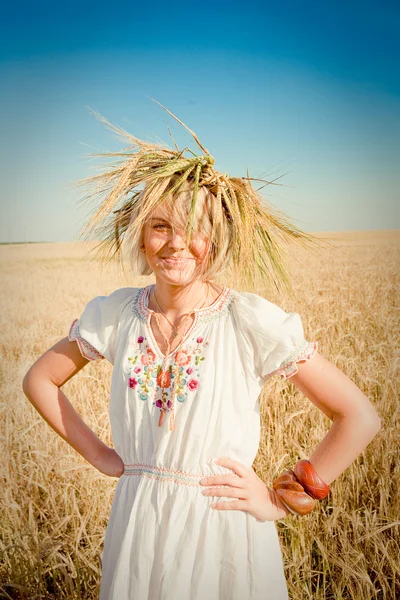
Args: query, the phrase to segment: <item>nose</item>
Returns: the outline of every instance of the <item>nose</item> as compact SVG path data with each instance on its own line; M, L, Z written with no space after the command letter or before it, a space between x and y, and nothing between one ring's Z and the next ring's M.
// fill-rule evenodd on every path
M186 246L185 239L186 237L183 231L184 230L178 230L174 228L172 228L172 233L168 244L171 248L180 249L184 249Z

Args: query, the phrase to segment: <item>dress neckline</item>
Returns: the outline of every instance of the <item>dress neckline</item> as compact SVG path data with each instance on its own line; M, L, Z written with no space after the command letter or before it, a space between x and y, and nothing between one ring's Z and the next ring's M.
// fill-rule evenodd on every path
M162 360L167 360L182 348L200 323L206 322L218 317L225 313L228 309L230 303L234 296L235 291L231 288L224 286L220 294L212 304L206 307L193 309L194 315L193 321L189 329L177 347L166 356L162 353L158 345L152 330L150 320L154 311L148 307L148 302L151 289L156 284L151 284L145 287L140 288L136 297L133 307L135 311L144 322L146 331L151 343L152 348L155 354L159 356Z
M226 286L222 286L222 290L220 294L211 305L200 308L195 308L190 312L194 312L196 317L196 321L200 320L207 319L220 313L227 306L233 295L233 289ZM140 289L137 299L137 307L140 314L145 320L150 315L154 313L154 311L148 307L148 304L151 291L155 286L155 284L150 284Z

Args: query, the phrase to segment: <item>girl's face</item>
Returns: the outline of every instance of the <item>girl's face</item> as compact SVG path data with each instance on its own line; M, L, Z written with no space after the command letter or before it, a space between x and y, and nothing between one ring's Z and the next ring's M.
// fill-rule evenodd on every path
M168 215L162 208L158 208L144 226L143 235L143 245L147 261L156 276L168 283L175 284L187 283L198 277L198 269L206 257L208 246L208 241L206 236L198 232L194 232L188 248L184 229L174 225Z

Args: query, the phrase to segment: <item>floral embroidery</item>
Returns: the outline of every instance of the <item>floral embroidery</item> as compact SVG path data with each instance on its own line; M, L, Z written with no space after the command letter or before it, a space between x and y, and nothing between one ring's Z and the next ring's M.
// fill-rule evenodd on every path
M188 386L190 390L194 390L198 388L199 382L199 381L195 379L191 379L188 383Z
M132 367L128 381L128 388L137 390L141 400L146 401L151 397L154 405L162 411L166 412L171 409L173 395L180 402L184 402L187 393L197 391L200 385L199 376L200 365L205 359L203 353L209 342L200 337L192 339L192 343L187 343L170 356L171 364L162 369L163 360L157 358L154 352L149 345L145 337L139 335L137 342L136 352L127 359Z
M134 389L138 383L138 380L136 378L132 377L128 379L129 387L133 389Z

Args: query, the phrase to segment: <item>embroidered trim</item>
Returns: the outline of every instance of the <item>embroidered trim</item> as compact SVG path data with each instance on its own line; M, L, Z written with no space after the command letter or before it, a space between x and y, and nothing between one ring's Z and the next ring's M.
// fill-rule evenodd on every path
M124 465L124 475L144 475L150 478L167 481L174 481L182 484L196 486L200 486L199 479L201 479L203 475L197 475L182 471L169 469L168 468L142 464L136 463L138 464L130 464Z
M193 486L200 486L204 489L206 487L212 488L221 487L230 487L225 485L217 485L203 486L199 482L199 480L210 475L210 473L195 474L179 470L175 470L164 467L160 467L153 465L148 465L140 463L135 463L131 464L124 464L124 475L130 476L131 475L142 475L154 479L166 481L173 481L176 483Z
M194 310L198 321L207 322L223 314L228 310L235 293L234 289L225 286L217 300L210 306ZM139 289L134 300L132 308L134 311L142 321L146 322L149 313L148 304L148 299L151 289L155 284L151 284Z
M132 307L133 312L135 312L138 317L144 322L146 322L147 316L147 315L143 310L141 306L142 301L141 300L141 299L143 292L146 288L139 288L133 302Z
M297 362L310 360L318 351L318 342L316 341L309 342L305 340L282 364L278 371L275 373L283 376L286 380L298 372Z
M88 360L104 359L105 357L99 352L88 342L80 335L79 320L75 319L72 323L69 330L68 337L69 341L76 341L80 351L81 355Z

